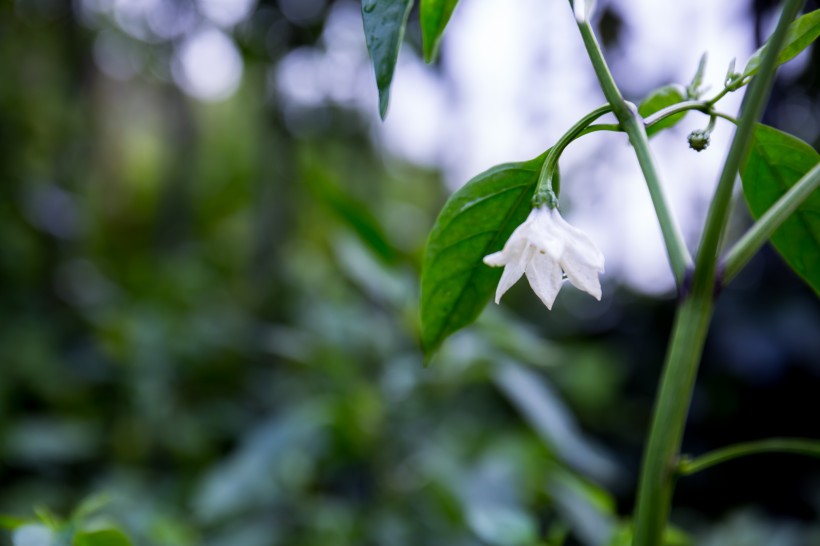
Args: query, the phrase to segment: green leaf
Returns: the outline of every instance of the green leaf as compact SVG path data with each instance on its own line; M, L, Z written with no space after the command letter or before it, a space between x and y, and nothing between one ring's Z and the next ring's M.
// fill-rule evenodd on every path
M513 230L526 219L531 209L531 200L546 152L534 160L497 166L475 177L450 197L438 217L429 237L425 251L421 284L421 337L425 352L429 355L452 333L474 321L489 300L503 270L483 265L482 257L501 249Z
M651 92L640 104L638 110L641 117L645 118L663 109L686 100L686 90L679 85L666 85ZM686 111L666 118L648 128L647 133L650 137L662 130L672 127L684 118Z
M804 175L820 161L820 155L810 145L795 137L759 123L755 130L748 159L741 172L744 193L752 215L757 219L763 214ZM820 295L820 192L814 192L774 234L771 242L792 269Z
M76 534L74 538L73 546L132 546L130 539L120 530L116 528L106 528L90 531L86 531Z
M423 47L425 60L429 63L433 61L437 55L442 35L447 24L456 5L458 0L421 0L420 9L420 19L423 42Z
M0 515L0 528L10 529L14 529L25 524L28 521L24 519L12 516L4 516Z
M790 24L783 49L777 59L777 65L783 64L796 56L820 36L820 10L816 10L798 18ZM752 55L745 68L743 74L744 78L755 74L758 70L768 44L765 44Z
M385 118L388 106L390 86L392 81L400 47L408 18L414 0L362 0L362 8L363 24L367 45L374 67L379 94L379 107L381 119Z

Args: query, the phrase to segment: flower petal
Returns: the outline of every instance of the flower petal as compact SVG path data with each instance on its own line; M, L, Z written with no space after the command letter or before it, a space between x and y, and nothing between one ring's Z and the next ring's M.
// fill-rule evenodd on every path
M545 205L534 210L537 214L535 212L530 216L535 219L531 224L527 234L530 244L534 245L543 253L549 254L555 259L559 259L563 252L565 243L563 239L562 232L555 222L551 211L547 210Z
M550 311L563 282L562 277L561 268L558 262L549 255L536 252L526 267L526 273L529 283L533 290Z
M586 233L571 225L563 219L557 209L554 209L554 218L556 225L561 231L567 247L573 249L579 258L590 266L604 272L604 256L592 240Z
M600 267L589 263L586 256L579 254L575 248L569 247L561 259L560 264L572 284L578 288L590 294L598 300L601 299L602 291L598 274L603 271L603 258L601 258L601 263Z
M526 260L520 259L507 263L498 284L495 296L495 303L498 304L501 298L506 291L519 280L524 273L526 265Z
M503 250L488 255L483 258L483 262L487 265L493 267L498 267L506 265L507 261L507 256Z

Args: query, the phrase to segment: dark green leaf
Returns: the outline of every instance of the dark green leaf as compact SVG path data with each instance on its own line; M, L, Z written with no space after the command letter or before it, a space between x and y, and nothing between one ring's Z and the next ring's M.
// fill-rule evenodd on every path
M820 156L810 145L795 137L759 123L755 130L748 159L741 173L744 193L752 214L757 219L763 214L804 175L820 161ZM773 235L772 243L792 269L809 283L816 292L820 295L820 192L814 192Z
M475 320L490 298L501 274L501 269L488 267L482 263L483 257L500 249L515 228L526 219L531 209L531 200L545 155L530 161L497 166L477 176L450 197L436 221L428 240L424 258L421 285L421 327L422 343L426 352L430 355L447 336Z
M423 47L425 60L429 63L433 61L437 54L441 38L445 28L457 3L458 0L421 0L420 9L420 18L423 41Z
M385 119L389 100L389 92L408 17L413 4L413 0L362 0L362 8L363 24L367 45L374 67L379 94L379 107L381 118Z
M130 539L120 530L116 528L107 528L91 531L80 532L76 535L73 542L74 546L132 546Z
M783 64L796 56L820 36L820 10L815 10L796 19L789 27L784 46L777 59L777 65ZM767 44L765 44L753 54L743 72L743 77L753 76L758 70L759 66L767 47Z
M640 104L638 110L640 115L645 118L663 109L686 100L686 90L678 85L666 85L651 92ZM683 119L686 113L683 112L666 118L648 128L647 131L648 136L652 136L662 130L673 126Z

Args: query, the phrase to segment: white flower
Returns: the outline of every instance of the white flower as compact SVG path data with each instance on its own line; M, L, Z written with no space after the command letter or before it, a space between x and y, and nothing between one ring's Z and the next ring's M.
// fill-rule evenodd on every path
M533 290L550 310L563 282L562 270L573 285L600 300L601 296L601 287L598 275L604 271L604 257L598 248L586 234L567 223L556 209L550 209L545 205L534 208L524 223L517 227L505 244L502 250L484 257L484 263L493 267L505 266L496 291L495 302L499 303L503 294L525 274Z

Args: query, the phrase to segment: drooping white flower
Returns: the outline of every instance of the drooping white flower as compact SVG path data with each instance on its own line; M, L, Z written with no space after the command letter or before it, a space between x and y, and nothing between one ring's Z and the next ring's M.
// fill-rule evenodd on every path
M533 290L550 310L563 283L563 273L573 285L600 300L601 296L601 287L598 275L604 271L604 256L590 238L585 233L566 222L561 216L557 208L550 209L545 205L533 208L525 222L516 228L500 251L484 257L484 264L495 267L505 266L496 291L495 302L499 303L503 294L525 274Z

